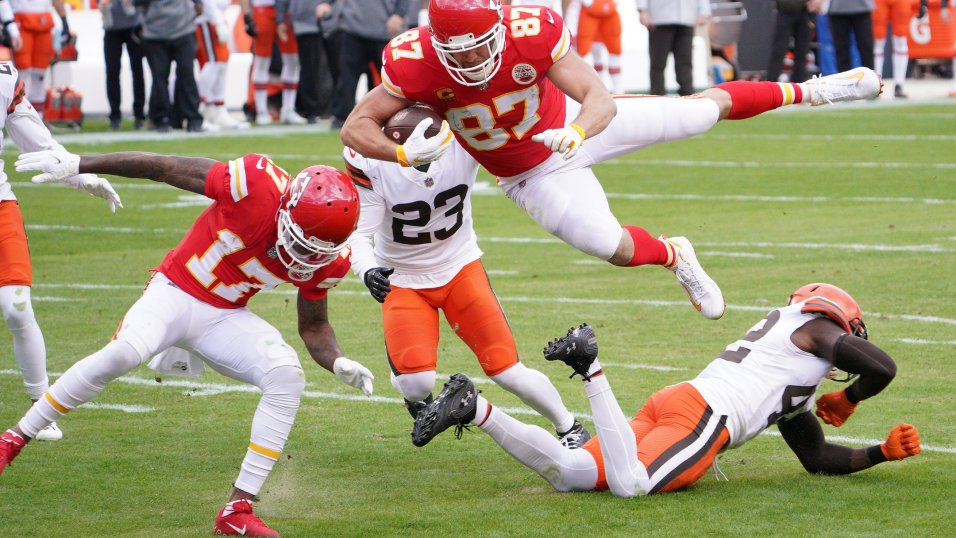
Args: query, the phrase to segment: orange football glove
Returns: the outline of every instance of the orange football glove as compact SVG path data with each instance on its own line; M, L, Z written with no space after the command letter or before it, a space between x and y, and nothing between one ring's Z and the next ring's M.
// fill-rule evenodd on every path
M858 404L850 403L846 396L845 391L839 391L822 395L816 402L816 415L826 423L837 427L841 426L853 413Z
M885 443L881 444L880 448L887 460L900 460L920 453L921 451L919 432L915 426L905 423L901 423L894 428L890 432Z

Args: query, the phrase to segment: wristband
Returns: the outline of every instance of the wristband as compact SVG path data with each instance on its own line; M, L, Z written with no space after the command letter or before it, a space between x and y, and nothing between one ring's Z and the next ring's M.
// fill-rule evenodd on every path
M397 161L401 166L405 167L409 167L412 165L408 161L404 150L403 145L398 145L396 148L396 155Z
M581 136L582 140L586 138L587 136L585 131L582 127L575 123L571 123L568 127L574 130Z

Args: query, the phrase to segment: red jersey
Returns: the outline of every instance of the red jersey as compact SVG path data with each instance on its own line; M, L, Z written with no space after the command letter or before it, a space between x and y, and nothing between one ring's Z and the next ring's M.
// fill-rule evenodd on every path
M500 69L486 85L468 87L457 83L445 69L432 45L427 27L414 28L392 39L383 52L382 81L387 91L397 97L425 103L444 116L462 146L491 173L501 177L510 177L530 170L554 154L547 146L531 140L532 136L548 129L565 127L565 95L545 76L551 65L569 52L571 43L570 33L557 13L544 6L504 6L505 43Z
M303 297L310 300L324 300L329 289L338 284L350 268L349 249L345 249L335 261L317 270L306 280L295 279L276 256L277 227L276 214L283 194L289 181L289 175L265 156L250 154L239 159L214 165L206 176L205 193L214 203L199 216L177 247L170 251L155 270L161 272L181 289L199 300L220 308L237 308L245 306L249 299L261 289L270 289L288 281L299 288Z

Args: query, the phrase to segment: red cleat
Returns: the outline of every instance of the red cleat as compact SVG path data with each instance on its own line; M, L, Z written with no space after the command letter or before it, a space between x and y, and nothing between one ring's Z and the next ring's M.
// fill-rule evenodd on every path
M0 434L0 475L6 466L10 465L13 460L27 443L21 436L10 430L6 430L3 434Z
M214 530L215 535L235 535L251 537L280 537L279 533L270 528L253 513L252 504L249 500L238 500L229 503L221 509L216 519Z

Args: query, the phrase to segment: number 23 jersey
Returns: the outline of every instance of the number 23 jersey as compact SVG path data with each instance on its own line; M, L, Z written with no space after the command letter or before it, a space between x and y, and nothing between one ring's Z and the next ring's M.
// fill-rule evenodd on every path
M445 117L460 143L488 171L500 177L512 177L533 168L554 154L543 144L531 140L533 135L548 129L564 127L566 114L565 95L545 75L551 66L570 51L571 38L560 17L551 9L541 6L516 7L504 6L505 42L500 70L485 86L464 86L454 81L439 60L426 27L414 28L392 39L383 52L382 78L385 89L396 97L425 103Z
M249 299L261 289L270 289L288 281L296 286L306 300L320 300L325 298L329 289L337 285L350 267L347 248L335 261L315 271L311 276L297 278L276 258L275 247L277 236L276 212L289 181L289 175L265 156L250 154L239 159L214 165L206 176L205 193L214 203L200 215L179 244L168 253L156 270L164 274L181 289L199 300L220 308L237 308L245 306Z
M818 316L801 312L803 302L772 311L742 338L731 344L694 379L689 381L701 394L716 414L728 416L727 427L730 433L729 449L737 447L781 419L789 418L812 408L816 390L832 366L829 361L799 349L789 338L795 331Z

